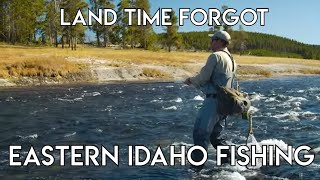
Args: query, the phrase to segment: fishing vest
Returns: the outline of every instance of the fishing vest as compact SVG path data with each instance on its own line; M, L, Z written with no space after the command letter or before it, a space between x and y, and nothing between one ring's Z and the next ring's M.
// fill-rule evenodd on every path
M239 114L244 114L248 112L251 105L251 103L247 96L243 93L239 91L238 90L238 86L236 90L232 87L234 79L235 79L235 63L233 58L228 52L224 51L227 54L232 62L232 72L230 73L226 73L224 80L226 81L222 82L218 82L212 81L216 89L216 95L218 102L218 113L224 116ZM222 79L224 78L220 78L220 80Z

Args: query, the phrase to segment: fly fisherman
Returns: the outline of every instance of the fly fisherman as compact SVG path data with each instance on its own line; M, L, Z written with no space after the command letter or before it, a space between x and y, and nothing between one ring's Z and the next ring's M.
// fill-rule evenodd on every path
M209 57L207 61L205 66L202 68L200 73L194 77L187 78L184 83L188 85L192 85L201 90L206 96L202 106L198 113L194 126L193 135L194 144L201 146L207 150L210 141L214 148L220 145L226 145L224 140L220 137L226 117L219 114L217 110L218 108L218 103L216 98L216 94L217 90L215 85L222 86L231 87L233 83L234 73L236 70L236 65L232 58L231 54L226 47L229 45L231 38L229 34L225 31L218 31L211 37L211 46L213 53ZM192 158L194 161L198 162L202 160L203 156L202 152L199 150L197 151L193 151ZM222 163L229 163L229 158L222 158ZM194 167L197 171L202 169L203 165L198 167ZM221 152L227 154L230 158L229 151Z

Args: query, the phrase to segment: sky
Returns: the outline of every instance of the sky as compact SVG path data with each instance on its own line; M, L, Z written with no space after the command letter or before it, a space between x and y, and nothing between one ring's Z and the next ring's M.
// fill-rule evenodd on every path
M258 24L251 26L241 26L247 31L271 34L291 39L308 44L320 45L320 0L303 0L305 1L297 0L196 0L150 0L151 6L151 13L153 14L160 8L173 8L177 13L180 8L190 8L191 10L201 8L206 10L210 8L216 8L221 9L222 5L226 5L230 8L233 8L240 12L247 8L257 9L258 8L269 8L269 11L266 15L265 26L261 26ZM190 20L186 20L184 26L179 27L179 32L194 31L202 31L209 30L208 25L198 26L193 25ZM157 33L164 32L163 28L154 26L154 29ZM240 21L238 24L231 28L238 30L241 23ZM120 0L115 0L114 3L117 4Z
M226 5L230 8L233 8L240 12L247 8L269 8L269 13L266 14L266 23L264 27L257 24L253 26L242 26L246 31L266 33L280 36L296 40L303 43L320 45L320 0L303 0L305 1L297 0L197 0L199 1L191 0L150 0L151 6L151 12L154 13L159 8L172 8L177 11L181 8L188 8L192 9L201 8L205 9L212 8L217 8L221 9L222 5ZM186 21L185 25L179 27L179 31L200 31L209 29L208 25L200 26L195 26L190 21ZM156 27L155 30L158 32L164 31L160 28ZM239 24L232 29L239 30Z

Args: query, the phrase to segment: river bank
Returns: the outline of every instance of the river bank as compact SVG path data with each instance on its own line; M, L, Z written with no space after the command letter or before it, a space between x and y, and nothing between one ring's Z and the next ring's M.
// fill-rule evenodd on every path
M95 48L81 48L77 51L73 51L53 48L33 48L4 46L0 46L0 50L5 53L0 54L0 87L28 86L49 85L75 84L92 83L136 82L161 81L161 82L178 81L182 81L188 77L196 75L205 63L209 53L205 52L174 52L170 53L162 51L158 52L138 50L122 50ZM238 79L242 80L255 79L263 79L272 77L308 75L320 74L320 61L298 59L265 57L243 56L233 55L238 65Z
M127 67L107 67L102 64L89 66L88 68L81 73L66 78L60 77L56 78L46 77L24 77L8 79L0 79L0 87L38 86L47 85L71 85L84 84L119 83L142 82L176 82L183 81L188 77L196 75L203 65L199 63L200 64L189 65L183 68L172 67L144 64L146 65L134 65ZM302 65L296 65L294 66L285 64L257 65L249 65L239 64L237 79L241 80L253 80L277 77L294 76L301 76L314 75L312 68L306 67ZM309 69L311 73L305 73L302 71L308 71Z

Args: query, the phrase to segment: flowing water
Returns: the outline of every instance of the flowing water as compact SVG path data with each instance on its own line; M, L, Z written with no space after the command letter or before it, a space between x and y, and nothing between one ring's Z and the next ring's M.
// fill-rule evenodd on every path
M296 77L255 81L245 81L241 83L243 90L250 93L254 113L253 120L254 136L261 145L276 145L283 149L290 145L296 147L307 144L313 148L316 159L309 167L303 167L295 164L291 166L284 162L278 167L263 167L256 170L252 170L238 166L234 167L228 166L220 168L215 168L215 156L216 152L211 146L208 151L209 158L203 171L196 173L190 170L188 166L166 166L158 165L154 166L132 167L128 166L128 145L144 145L154 151L159 144L164 149L164 153L167 157L170 145L192 147L192 131L197 112L203 101L203 94L191 87L179 83L123 84L105 85L91 85L67 87L40 87L19 89L4 89L0 91L0 179L57 179L81 179L85 178L102 179L244 179L256 178L277 179L320 179L320 80L319 76L309 76L307 77ZM70 167L70 153L66 155L66 166L62 167L56 164L49 167L30 165L26 167L9 167L9 145L21 145L20 157L21 161L25 160L31 144L39 155L43 145L89 145L104 146L112 151L114 145L119 145L120 159L119 167L111 163L103 167ZM228 120L224 135L230 144L245 144L248 130L248 122L232 116ZM59 155L53 154L58 159Z

